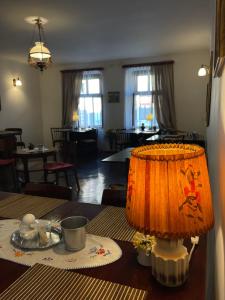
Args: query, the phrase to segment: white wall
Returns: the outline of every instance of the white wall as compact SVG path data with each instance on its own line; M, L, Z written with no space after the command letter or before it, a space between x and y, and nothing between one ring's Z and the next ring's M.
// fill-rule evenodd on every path
M25 143L31 142L35 144L42 143L42 122L41 109L40 88L39 71L33 69L27 64L5 58L6 59L0 58L0 94L1 100L0 123L0 130L9 127L18 127L23 129L23 139ZM22 81L22 87L13 87L13 78L19 77Z
M225 69L221 78L213 79L212 99L211 108L210 125L207 131L208 153L209 170L210 174L212 191L214 203L215 223L214 232L215 238L211 237L210 242L215 250L213 252L210 246L212 252L210 252L211 256L211 262L208 262L208 268L214 272L214 277L215 293L214 300L225 300L225 186L224 182L225 174L225 101ZM212 300L212 296L207 298ZM213 288L211 286L210 293ZM214 260L213 258L214 253Z
M41 90L42 106L43 126L44 140L46 144L51 144L50 127L61 126L62 102L61 79L60 70L76 68L104 67L104 90L103 109L104 129L115 128L124 128L124 69L120 68L123 64L138 63L142 63L151 61L170 60L174 60L175 101L177 118L177 126L180 130L195 131L205 135L205 118L206 120L205 108L206 90L207 78L199 78L196 73L201 64L209 64L209 50L203 50L161 57L132 59L126 60L103 62L99 62L75 65L54 66L45 72L41 78ZM107 98L108 91L120 91L120 103L108 103Z
M208 77L198 77L197 74L199 68L201 64L209 65L209 59L210 61L209 53L210 55L209 49L205 51L201 51L181 54L174 56L175 63L174 68L175 96L175 101L177 121L177 128L182 130L189 131L196 131L200 133L205 135L206 119L206 91L207 87Z

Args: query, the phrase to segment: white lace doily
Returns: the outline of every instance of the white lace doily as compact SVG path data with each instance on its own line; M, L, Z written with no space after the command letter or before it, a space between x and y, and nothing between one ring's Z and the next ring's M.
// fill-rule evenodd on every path
M66 251L63 243L58 244L52 248L43 250L26 251L16 248L11 244L10 239L12 233L19 228L20 221L13 219L9 220L0 220L0 258L12 261L23 265L32 266L36 263L39 263L63 269L72 269L96 267L109 264L119 259L122 255L122 250L112 239L89 234L87 234L85 249L75 252Z

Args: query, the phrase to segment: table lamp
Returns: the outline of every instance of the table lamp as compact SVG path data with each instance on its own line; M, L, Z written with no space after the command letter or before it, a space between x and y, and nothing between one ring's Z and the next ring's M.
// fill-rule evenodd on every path
M149 121L149 129L151 129L151 121L153 120L153 116L150 112L146 117L146 120Z
M75 127L78 128L79 126L79 122L78 124L79 120L79 116L77 111L74 111L72 116L72 120L75 124Z
M213 211L211 199L211 193L204 148L196 145L180 144L155 144L140 147L133 149L131 156L128 180L126 215L129 224L144 234L149 234L156 237L156 243L153 247L152 252L152 275L162 284L168 286L178 286L184 283L188 276L190 256L187 251L187 249L183 244L183 239L199 235L205 233L213 227L214 221Z

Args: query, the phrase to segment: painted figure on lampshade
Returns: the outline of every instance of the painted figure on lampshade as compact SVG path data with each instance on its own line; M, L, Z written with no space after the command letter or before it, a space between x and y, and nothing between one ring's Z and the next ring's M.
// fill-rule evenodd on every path
M184 197L184 201L182 203L179 207L179 211L183 213L186 217L191 218L195 221L195 217L199 221L203 222L202 210L201 203L201 196L200 198L202 185L200 181L199 181L201 177L200 175L200 171L198 171L194 170L193 166L190 164L186 170L182 169L181 168L181 172L183 179L183 181L181 181L182 188L182 192Z

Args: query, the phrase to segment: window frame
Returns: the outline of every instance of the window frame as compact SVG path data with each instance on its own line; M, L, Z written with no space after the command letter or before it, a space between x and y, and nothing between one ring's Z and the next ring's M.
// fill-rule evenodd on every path
M135 117L136 104L136 100L135 97L138 96L148 96L152 97L153 96L155 92L154 93L151 77L151 73L149 70L149 75L148 73L147 75L145 70L136 70L134 71L135 81L135 90L133 94L132 113L132 125L133 127L137 127L139 126L137 121ZM138 76L141 76L144 75L148 77L148 90L146 91L138 91ZM155 117L157 124L157 128L159 128L157 120L155 115ZM152 103L154 107L154 103L152 99ZM154 124L153 126L155 126Z
M82 93L82 88L81 86L81 91L79 97L78 110L79 112L80 98L92 98L92 102L93 100L93 98L100 98L101 106L101 125L98 125L94 124L93 128L103 128L103 100L102 85L103 85L102 75L101 73L97 74L93 73L98 71L96 70L97 71L92 70L93 74L87 75L88 74L83 74L82 83L83 86L83 80L87 81L86 82L86 91L88 92L88 80L95 79L99 79L99 89L100 93L86 93ZM88 71L84 71L84 73L86 72L90 72Z

